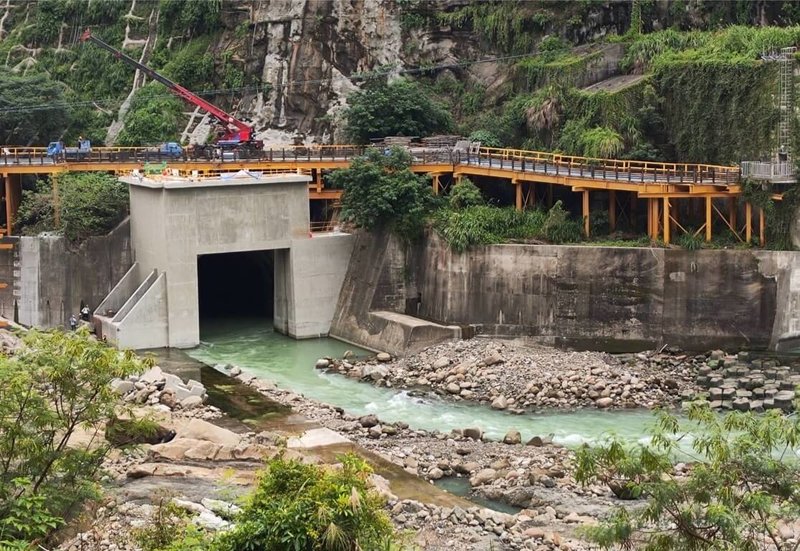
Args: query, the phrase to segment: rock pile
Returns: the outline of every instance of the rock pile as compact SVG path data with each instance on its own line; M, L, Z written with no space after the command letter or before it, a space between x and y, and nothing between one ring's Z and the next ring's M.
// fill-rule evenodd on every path
M95 513L91 529L80 533L58 546L59 551L139 551L140 549L132 537L119 537L125 534L132 534L134 530L141 529L152 523L158 514L157 507L152 504L112 499L107 500ZM229 521L240 509L235 505L221 500L206 498L195 500L175 497L171 499L172 503L187 513L194 524L205 531L214 532L229 529L233 524Z
M389 363L375 359L356 363L326 359L317 362L317 367L334 370L347 376L364 380L383 386L432 391L454 400L466 400L485 404L497 409L518 413L532 409L557 408L574 409L592 407L604 409L617 408L634 408L678 405L682 399L698 390L694 380L697 368L705 364L706 357L672 353L648 353L617 355L593 352L573 352L538 346L528 346L515 343L475 339L433 346L418 354Z
M707 398L712 408L721 409L758 412L770 409L780 409L787 412L793 411L797 394L796 390L800 384L800 363L790 365L780 365L776 359L750 359L749 353L741 352L735 356L725 354L722 350L711 351L705 365L699 367L696 383L705 390L697 395Z
M513 515L479 507L442 507L423 503L413 500L402 500L390 504L390 513L395 523L402 529L419 533L415 541L426 544L424 549L490 549L521 550L534 549L545 551L558 549L565 550L580 550L591 548L587 543L569 537L559 530L545 529L534 525L531 518L523 513L517 515ZM429 545L426 535L430 533L447 534L448 541L438 545Z
M131 404L152 406L161 411L168 412L179 410L187 412L200 408L207 398L206 388L199 382L191 379L185 382L179 377L162 371L160 367L156 366L138 376L132 376L125 379L115 379L110 383L115 392L121 396L123 401ZM203 418L217 417L222 414L215 408L201 408Z

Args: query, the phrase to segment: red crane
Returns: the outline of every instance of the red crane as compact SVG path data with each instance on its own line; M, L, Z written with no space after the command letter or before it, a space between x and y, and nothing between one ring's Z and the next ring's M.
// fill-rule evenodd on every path
M117 58L140 70L151 78L165 85L172 93L190 103L206 111L226 126L225 132L216 143L223 148L234 148L243 147L262 150L263 142L254 139L254 131L251 126L220 109L211 103L203 99L184 87L172 81L120 51L92 34L91 29L87 28L80 37L82 42L90 41L113 54Z

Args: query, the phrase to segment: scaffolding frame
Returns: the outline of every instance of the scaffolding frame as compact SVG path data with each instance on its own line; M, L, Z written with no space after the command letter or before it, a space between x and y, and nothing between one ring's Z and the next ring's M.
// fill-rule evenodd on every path
M778 145L777 158L778 162L788 162L792 160L792 122L794 115L794 55L797 49L796 47L781 48L779 59L779 110L778 133Z

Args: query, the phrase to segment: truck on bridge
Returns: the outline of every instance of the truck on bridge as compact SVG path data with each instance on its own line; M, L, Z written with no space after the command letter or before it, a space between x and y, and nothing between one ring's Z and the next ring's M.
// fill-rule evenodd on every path
M79 161L88 157L91 152L91 144L90 140L81 138L78 142L78 147L65 147L63 141L54 141L49 143L47 150L47 156L51 158L55 161L60 160L75 160Z
M144 152L149 155L167 158L177 159L183 156L184 150L181 145L176 142L165 142L158 146L145 148Z

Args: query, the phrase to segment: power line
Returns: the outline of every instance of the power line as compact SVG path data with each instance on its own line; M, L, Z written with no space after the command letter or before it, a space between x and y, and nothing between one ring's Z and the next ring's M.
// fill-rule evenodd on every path
M512 60L535 56L535 53L492 57L487 59L472 60L415 67L405 69L385 68L367 72L354 74L349 77L350 82L363 82L375 78L397 74L419 74L444 69L463 68L478 64ZM21 107L0 108L0 114L23 112L32 112L74 107L89 107L99 105L116 105L123 100L107 98L72 102L60 102ZM247 86L205 90L193 93L199 96L210 96L228 94L235 92L258 92L275 87L270 84L264 84L260 86ZM294 80L281 83L280 88L285 88L310 84L323 84L332 82L333 78ZM175 97L172 93L167 93L150 96L154 98L160 98Z

